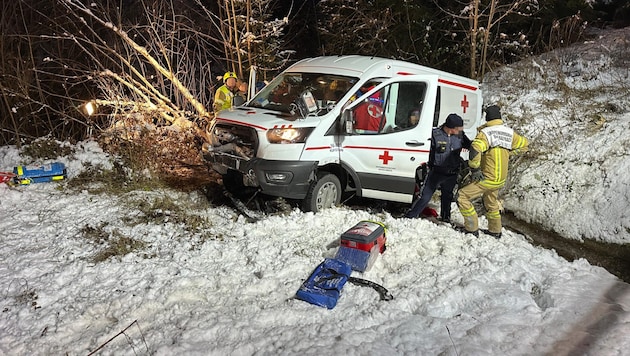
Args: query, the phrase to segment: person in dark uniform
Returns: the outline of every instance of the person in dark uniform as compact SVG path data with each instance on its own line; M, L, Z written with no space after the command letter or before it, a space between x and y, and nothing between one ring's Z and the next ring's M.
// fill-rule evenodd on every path
M428 164L429 171L424 182L421 193L417 199L413 202L410 209L404 216L408 218L417 218L426 207L437 188L441 186L441 199L440 220L450 223L451 203L453 199L453 192L454 188L457 183L457 177L460 166L460 153L463 148L470 149L471 145L471 140L467 137L463 131L463 119L458 115L453 113L448 116L444 124L438 128L433 128Z

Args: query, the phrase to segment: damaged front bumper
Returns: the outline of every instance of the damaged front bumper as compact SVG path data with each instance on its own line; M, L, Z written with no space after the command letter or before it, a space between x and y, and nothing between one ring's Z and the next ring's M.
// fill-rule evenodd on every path
M224 175L230 170L239 171L243 176L243 185L251 187L258 187L264 194L292 199L305 199L312 181L315 181L318 161L291 161L269 160L257 158L246 158L225 151L234 152L232 147L225 147L218 148L212 148L203 150L203 156L206 162L217 172Z

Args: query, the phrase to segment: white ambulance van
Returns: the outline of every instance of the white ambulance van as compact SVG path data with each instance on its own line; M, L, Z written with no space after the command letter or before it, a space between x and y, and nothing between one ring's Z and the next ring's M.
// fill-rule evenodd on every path
M227 191L238 192L250 186L267 195L300 200L304 211L317 211L338 204L344 193L370 198L411 204L415 187L416 168L428 160L432 128L441 125L449 114L455 113L463 117L465 133L473 139L481 117L482 96L478 81L403 61L363 56L328 56L302 60L283 72L244 105L216 113L209 132L211 143L204 145L203 156L207 163L222 176Z

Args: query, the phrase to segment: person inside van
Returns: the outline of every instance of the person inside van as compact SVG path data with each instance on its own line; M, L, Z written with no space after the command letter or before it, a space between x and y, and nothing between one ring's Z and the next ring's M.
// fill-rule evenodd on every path
M413 108L415 109L410 110L408 116L408 120L400 125L400 128L403 129L415 127L418 123L420 119L421 109L420 107Z
M354 108L354 116L355 118L354 129L363 133L378 133L382 128L384 122L383 117L383 103L381 99L380 91L373 94L365 100L365 101ZM352 102L369 91L378 83L376 82L366 82L351 99Z
M388 128L386 132L395 132L412 128L418 125L420 118L421 108L417 108L409 111L408 116L407 114L407 119L401 122L393 128Z
M425 96L426 94L426 83L420 82L402 82L395 86L395 90L397 90L397 96L394 122L395 126L395 131L408 129L414 127L418 124L422 110Z
M467 137L463 131L463 119L458 115L453 113L447 116L445 123L441 127L433 129L428 164L429 171L423 184L420 196L412 204L411 208L404 216L408 218L418 218L428 204L437 188L441 186L441 195L440 220L450 223L451 209L451 203L453 199L453 191L457 181L457 177L460 166L460 153L462 148L470 149L471 145L471 140Z

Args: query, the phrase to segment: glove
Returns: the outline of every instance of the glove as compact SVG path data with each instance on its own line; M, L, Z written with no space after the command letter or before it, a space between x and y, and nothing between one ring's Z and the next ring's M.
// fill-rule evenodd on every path
M473 169L471 172L471 180L474 182L478 182L483 180L484 178L483 174L481 170L482 169L476 168L478 169Z

